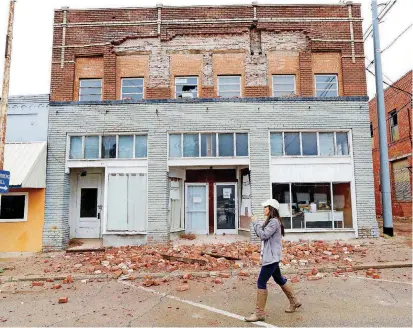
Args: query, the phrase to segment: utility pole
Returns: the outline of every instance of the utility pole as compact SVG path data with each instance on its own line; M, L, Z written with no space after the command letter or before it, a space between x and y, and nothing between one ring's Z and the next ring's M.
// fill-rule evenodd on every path
M375 73L377 108L378 118L379 138L380 160L380 171L381 187L382 201L383 223L383 233L390 236L393 236L393 228L392 209L390 184L389 165L388 154L387 131L383 84L381 54L379 32L379 24L377 4L377 0L372 0L372 21L373 31L374 51Z
M5 58L4 65L3 81L1 102L0 109L0 170L2 170L4 165L4 154L5 146L6 128L8 105L9 88L10 74L10 69L12 48L13 28L14 14L14 10L15 0L11 0L10 3L8 26L6 40Z

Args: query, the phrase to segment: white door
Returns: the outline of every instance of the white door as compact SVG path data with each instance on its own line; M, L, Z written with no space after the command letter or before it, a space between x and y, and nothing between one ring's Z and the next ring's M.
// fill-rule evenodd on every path
M75 234L76 238L100 238L101 224L101 193L102 187L101 189L102 174L88 174L83 177L80 173L77 178L76 207L76 229Z
M198 234L208 234L209 227L208 226L208 219L209 215L208 204L208 184L202 183L189 183L185 185L185 193L186 197L185 208L186 209L185 214L186 221L185 222L185 231L188 232Z
M237 193L236 183L216 183L214 187L215 187L214 198L214 214L215 230L215 234L236 234L238 227L238 214Z

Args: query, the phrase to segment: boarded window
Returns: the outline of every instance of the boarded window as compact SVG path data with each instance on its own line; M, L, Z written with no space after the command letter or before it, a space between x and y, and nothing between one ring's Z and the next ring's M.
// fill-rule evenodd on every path
M146 174L130 173L111 173L108 178L108 196L107 231L146 231L147 213L147 181Z
M407 158L404 160L400 160L392 162L392 168L394 184L394 196L397 201L411 201L411 195L410 172L408 166L409 166Z

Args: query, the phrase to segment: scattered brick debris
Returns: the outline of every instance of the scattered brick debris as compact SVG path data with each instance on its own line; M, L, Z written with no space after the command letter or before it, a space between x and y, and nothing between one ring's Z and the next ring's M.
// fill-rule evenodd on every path
M61 304L68 303L68 297L62 297L58 299L58 303Z

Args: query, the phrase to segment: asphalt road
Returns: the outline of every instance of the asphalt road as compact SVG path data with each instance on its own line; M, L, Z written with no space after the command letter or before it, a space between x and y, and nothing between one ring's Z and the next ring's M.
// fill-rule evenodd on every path
M119 281L83 283L78 281L56 290L50 288L53 283L46 283L44 287L31 287L30 282L8 283L0 285L0 327L7 326L223 326L257 326L242 321L244 315L248 315L253 309L255 301L255 277L242 278L234 277L224 280L222 285L215 285L212 278L188 281L189 290L181 292L176 291L176 287L182 284L182 281L172 281L157 287L143 288L138 281ZM267 326L350 327L412 327L412 278L411 269L382 270L380 280L366 280L364 275L360 273L346 279L327 277L317 281L304 281L294 285L303 306L296 313L287 314L283 311L287 304L287 300L278 286L272 283L269 286L270 293L267 307L268 317L266 322ZM58 297L69 297L69 302L65 304L57 304Z

